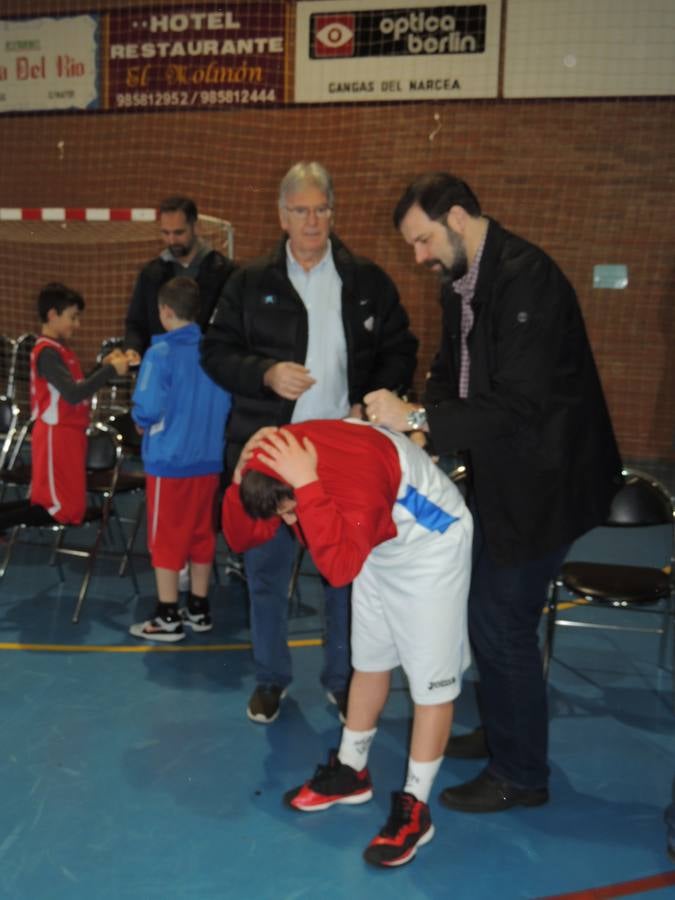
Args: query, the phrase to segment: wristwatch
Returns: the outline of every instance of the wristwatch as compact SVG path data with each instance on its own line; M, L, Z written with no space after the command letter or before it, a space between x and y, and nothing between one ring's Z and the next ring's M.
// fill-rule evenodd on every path
M407 420L408 430L415 431L422 429L427 423L427 416L425 408L421 407L413 410L408 413Z

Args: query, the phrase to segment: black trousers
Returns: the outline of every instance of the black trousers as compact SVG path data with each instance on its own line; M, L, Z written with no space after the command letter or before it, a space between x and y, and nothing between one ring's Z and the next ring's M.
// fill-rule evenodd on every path
M569 549L567 544L539 559L512 566L498 566L490 559L476 510L472 509L474 520L473 568L469 600L469 634L479 675L478 700L491 759L489 769L495 775L523 788L538 788L546 786L548 778L548 712L546 687L538 638L538 627L546 599L549 582L557 573Z

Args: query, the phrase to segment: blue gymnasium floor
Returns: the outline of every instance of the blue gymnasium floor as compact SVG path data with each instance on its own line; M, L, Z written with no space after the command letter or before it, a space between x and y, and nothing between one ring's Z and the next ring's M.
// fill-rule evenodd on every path
M0 737L0 896L20 900L106 900L164 898L286 900L304 898L371 898L382 892L408 900L624 896L675 897L675 868L666 857L663 815L675 769L675 742L670 673L656 667L658 637L560 628L550 681L552 802L546 807L484 816L463 815L441 808L436 799L441 788L474 776L481 763L445 760L430 803L437 835L410 865L394 871L373 870L361 860L361 851L387 818L390 791L403 783L410 704L399 674L370 757L377 793L372 803L309 815L295 814L281 805L282 792L304 781L339 738L339 722L317 683L321 659L318 580L307 572L290 626L296 678L277 722L270 727L251 724L244 709L255 682L249 654L245 591L240 581L226 579L213 589L215 630L163 649L139 643L125 633L130 622L146 616L153 604L153 580L145 559L137 560L143 595L131 600L131 580L117 578L112 563L101 561L78 626L69 623L81 564L69 562L65 588L59 588L56 570L46 567L44 549L22 548L0 584L0 699L3 725ZM475 716L471 673L456 709L457 732L473 727ZM597 532L574 549L624 558L626 550ZM645 557L656 556L664 535L655 533L643 544Z

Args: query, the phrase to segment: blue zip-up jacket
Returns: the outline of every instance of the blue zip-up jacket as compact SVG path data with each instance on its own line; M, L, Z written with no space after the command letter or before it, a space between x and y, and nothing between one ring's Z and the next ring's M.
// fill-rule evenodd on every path
M143 429L142 456L146 474L168 477L186 477L217 473L223 470L225 427L231 404L231 395L213 382L200 366L199 351L201 332L197 324L192 323L173 331L153 336L149 350L144 355L133 397L132 418Z

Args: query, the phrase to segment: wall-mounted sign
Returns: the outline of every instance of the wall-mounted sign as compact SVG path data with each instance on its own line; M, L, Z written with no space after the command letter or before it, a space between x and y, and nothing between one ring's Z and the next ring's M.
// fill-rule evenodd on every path
M673 95L675 83L675 3L671 0L529 0L509 0L504 55L504 96L510 98L641 96Z
M332 0L325 2L303 0L297 4L296 35L295 102L365 102L394 100L460 99L497 96L501 0L466 3L423 2L412 5L404 0Z
M80 15L72 17L27 19L0 21L0 112L19 111L39 111L96 108L99 104L98 75L98 37L99 17L94 15Z
M111 109L220 108L235 106L260 106L284 103L284 4L274 0L268 2L203 5L182 9L178 7L131 10L109 13L107 39L106 106Z
M186 8L160 6L55 18L0 20L0 112L23 112L77 109L128 111L175 109L203 109L279 105L285 103L285 4L274 0L260 0L254 4L238 0L227 3L186 4Z
M593 287L597 289L603 288L608 289L625 289L628 285L628 270L626 265L622 264L607 264L603 265L595 265L593 271Z

